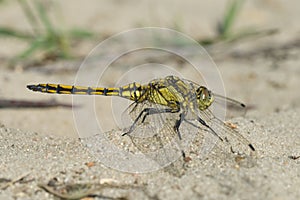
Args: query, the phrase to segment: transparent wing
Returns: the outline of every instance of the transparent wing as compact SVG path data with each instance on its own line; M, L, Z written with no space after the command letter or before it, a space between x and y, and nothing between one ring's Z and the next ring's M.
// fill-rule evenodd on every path
M214 109L221 112L225 113L225 118L228 119L241 116L245 116L247 109L246 105L236 100L217 94L213 94L213 95L215 99L214 101L211 109Z
M123 137L129 137L134 145L135 149L133 153L141 153L145 155L155 161L161 166L165 166L178 159L181 155L181 147L178 135L174 130L174 126L179 114L177 113L159 113L147 115L144 119L145 114L145 109L150 109L163 110L169 107L156 104L152 103L148 101L145 101L141 103L134 103L129 106L122 115L123 123L127 123L126 124L128 128L124 131L126 132L130 129L135 120L139 117L132 131Z
M210 127L208 130L219 139L218 145L222 147L222 149L241 155L252 155L252 154L255 150L252 144L236 130L236 127L229 123L227 123L214 116L214 114L208 109L204 110L206 111L200 111L199 113L199 117Z

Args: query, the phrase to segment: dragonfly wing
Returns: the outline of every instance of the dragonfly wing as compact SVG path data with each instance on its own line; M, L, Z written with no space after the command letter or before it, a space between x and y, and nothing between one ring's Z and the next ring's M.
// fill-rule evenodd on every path
M161 110L166 108L165 106L161 106L156 104L154 104L148 101L144 101L139 103L135 102L130 105L123 113L122 116L122 120L125 127L126 127L125 132L130 132L129 130L132 128L130 135L134 135L136 137L149 137L153 136L158 133L161 128L162 128L163 124L162 122L164 117L162 113L150 115L147 115L147 109L152 109ZM135 124L133 128L131 127L134 123L136 123Z
M219 140L218 145L222 147L222 149L228 150L234 153L236 153L240 155L250 155L255 151L253 145L244 137L236 130L236 127L229 123L227 123L214 116L214 115L208 108L207 110L201 111L199 113L199 117L211 128L207 130L210 131L213 135L217 136L216 139Z
M179 115L179 113L159 113L147 115L143 122L143 119L146 114L145 109L165 110L168 107L161 105L152 103L148 101L145 101L140 103L134 103L129 106L122 115L122 118L126 119L126 123L128 124L127 132L130 128L130 127L138 117L139 117L132 131L126 135L130 138L136 149L136 153L141 153L154 160L161 166L165 166L173 162L181 156L181 151L180 142L177 134L174 129L174 126Z
M218 115L221 118L231 119L232 118L241 116L245 116L247 109L246 105L240 102L233 99L216 94L213 94L215 100L214 101L210 108L210 109L214 111L214 113L218 113Z

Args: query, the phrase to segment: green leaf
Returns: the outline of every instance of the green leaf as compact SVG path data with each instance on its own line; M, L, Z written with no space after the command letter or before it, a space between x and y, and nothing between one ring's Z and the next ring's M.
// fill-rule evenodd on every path
M41 48L45 45L44 41L40 40L36 39L38 40L33 41L30 45L29 48L28 48L19 55L18 58L24 59L29 57L30 56L36 51Z
M227 10L226 11L222 22L219 26L219 33L222 37L226 38L229 35L232 28L232 26L237 17L237 15L241 8L242 4L245 1L243 0L232 0L229 5Z
M90 38L95 36L96 35L92 32L81 29L73 29L69 31L68 34L70 37L77 38Z
M22 39L33 39L33 36L29 34L24 33L20 31L17 31L13 29L5 27L0 27L0 35L3 36L14 37Z

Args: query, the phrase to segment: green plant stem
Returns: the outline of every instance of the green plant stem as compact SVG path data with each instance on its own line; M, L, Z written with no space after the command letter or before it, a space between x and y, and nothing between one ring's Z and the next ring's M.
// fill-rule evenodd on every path
M18 0L19 4L21 7L26 16L27 20L28 18L29 23L31 26L35 34L37 35L41 34L39 32L38 26L39 28L38 23L36 18L33 14L33 12L29 5L26 1L27 0Z
M229 4L228 8L226 9L226 13L225 13L223 22L222 23L219 31L221 36L225 38L229 36L232 28L232 26L237 17L238 12L239 12L244 1L245 0L232 0Z
M37 1L35 1L35 6L37 9L38 14L49 36L56 36L56 32L48 17L46 13L47 13L44 7L41 2Z

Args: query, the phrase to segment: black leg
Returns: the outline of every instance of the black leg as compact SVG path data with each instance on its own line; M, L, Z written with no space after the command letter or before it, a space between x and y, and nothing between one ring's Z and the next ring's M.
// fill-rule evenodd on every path
M175 132L177 133L180 140L182 139L179 129L179 128L181 124L184 119L185 115L184 113L180 113L179 117L181 117L177 120L176 121L174 128Z
M143 118L142 121L143 124L145 120L148 115L156 114L161 113L170 113L179 112L176 110L175 112L174 110L170 108L164 109L149 108L145 108L142 112L146 112L146 113Z
M176 122L174 128L175 132L178 134L179 140L182 140L181 134L180 133L179 128L182 122L182 121L186 121L185 116L187 115L184 113L180 113L179 117L180 117ZM184 161L186 160L186 155L184 151L184 150L181 149L182 156Z
M180 111L180 109L176 109L176 110L169 108L164 109L148 108L143 109L134 121L130 128L128 132L122 134L122 136L124 136L131 133L134 130L135 126L138 121L142 116L144 113L144 116L141 122L144 123L145 120L148 115L163 113L175 113ZM180 113L179 117L181 117L177 120L176 121L174 126L174 130L178 135L179 139L182 140L182 138L180 133L179 128L183 120L185 120L185 118L186 114L182 113ZM181 150L182 156L184 160L186 157L185 151Z
M187 158L186 157L186 155L184 151L182 149L181 151L183 159Z
M186 119L184 119L185 122L195 127L196 128L200 129L203 128L199 126L194 124L194 123L191 122Z
M172 113L180 111L178 110L179 111L170 108L164 109L149 108L145 108L143 111L142 110L136 119L135 119L128 132L127 132L121 135L124 136L130 133L134 130L135 126L138 121L142 116L145 112L144 118L143 116L142 123L143 123L148 115L163 113Z
M135 125L145 111L145 109L142 111L141 111L137 118L136 118L128 131L128 132L123 133L122 136L124 136L132 132L134 128Z
M224 139L220 137L207 123L199 117L197 119L202 125L206 127L210 130L211 130L214 135L218 137L222 142L223 140Z

